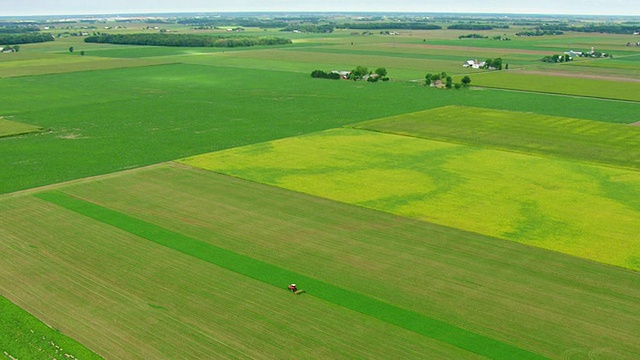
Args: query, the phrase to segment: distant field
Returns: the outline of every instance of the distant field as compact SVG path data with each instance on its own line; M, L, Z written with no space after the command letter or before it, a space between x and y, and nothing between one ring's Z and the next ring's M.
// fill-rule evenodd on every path
M0 284L0 292L108 358L191 357L212 356L219 358L288 358L293 346L298 358L369 358L476 358L474 342L448 346L446 337L457 336L459 328L495 343L478 351L490 358L587 356L597 352L604 359L631 359L639 352L640 296L636 273L518 244L343 204L174 164L150 168L60 187L53 193L13 195L0 198L0 223L5 241L0 243L0 270L9 280ZM418 315L397 326L389 324L394 318L384 318L388 306ZM442 326L427 325L416 332L404 328L425 317L444 322ZM295 280L308 293L298 297L289 294L284 287ZM377 301L385 303L378 310L366 308Z
M640 101L640 82L634 82L612 81L604 79L596 79L575 77L571 78L541 74L520 74L516 71L497 71L482 74L473 78L473 85L519 90L534 91L546 93L586 96L591 97L635 101Z
M166 63L166 61L139 59L108 59L89 56L75 56L55 54L33 56L21 56L16 53L8 55L16 57L15 61L4 61L0 62L0 78L65 73L94 70L101 70L156 65Z
M3 137L19 135L25 134L42 131L43 130L41 127L27 124L20 123L4 119L0 116L0 138Z
M59 358L96 359L102 359L82 345L55 330L1 296L0 297L0 350L7 358L20 359L32 359L36 358L47 359Z
M217 65L229 56L190 56L202 65L178 64L0 79L0 93L12 95L3 98L3 115L19 122L36 124L51 131L35 138L11 138L0 142L0 167L6 175L0 183L0 194L7 192L126 169L208 152L333 128L348 124L455 104L560 116L571 112L572 117L602 121L623 122L636 122L640 104L606 102L597 100L490 90L442 91L425 87L420 83L394 82L370 84L310 78L310 72L322 64L282 65L297 68L302 72L263 70L260 59L245 59L242 67Z
M348 203L545 248L609 264L640 270L640 244L636 241L640 229L640 203L636 195L640 192L640 172L541 157L360 130L336 129L320 133L223 151L185 159L183 163L247 179Z
M493 110L471 107L449 106L415 113L399 115L394 117L374 120L353 125L355 128L420 137L429 139L446 141L519 152L561 157L567 159L640 169L640 127L561 117L546 116L532 113Z

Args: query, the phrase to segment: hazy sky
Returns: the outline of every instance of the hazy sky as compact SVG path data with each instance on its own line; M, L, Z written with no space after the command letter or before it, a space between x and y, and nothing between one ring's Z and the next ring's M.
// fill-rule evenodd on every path
M621 15L640 16L640 1L630 0L470 0L408 0L404 1L392 0L295 0L267 0L263 1L253 0L243 1L223 0L89 0L85 1L71 0L0 0L0 16L19 15L99 14L152 13L173 12L223 12L246 11L256 12L269 11L361 11L372 12L376 11L395 12L463 12L537 14Z

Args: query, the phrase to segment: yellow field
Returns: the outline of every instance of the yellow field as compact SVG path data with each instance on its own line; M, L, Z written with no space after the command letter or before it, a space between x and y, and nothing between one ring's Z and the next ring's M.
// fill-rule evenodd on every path
M640 190L640 172L556 159L547 158L366 131L337 129L320 133L223 151L185 159L183 163L251 180L422 220L520 242L614 265L640 270L640 244L636 241L640 230L640 207L636 198Z

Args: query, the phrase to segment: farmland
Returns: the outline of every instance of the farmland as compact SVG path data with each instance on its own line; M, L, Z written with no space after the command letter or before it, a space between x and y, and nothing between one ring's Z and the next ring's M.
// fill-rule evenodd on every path
M86 43L72 31L86 31L87 23L72 24L51 42L21 45L19 53L0 53L0 286L0 350L16 358L60 358L60 348L78 358L190 358L631 359L640 353L640 242L640 202L640 127L630 125L640 121L640 47L628 46L637 35L567 32L561 36L515 37L516 32L532 28L517 18L510 27L478 31L484 39L460 39L474 30L446 30L453 21L488 21L442 19L441 30L400 30L390 33L336 27L332 33L281 32L278 28L245 26L242 36L274 36L290 38L293 44L229 48L161 47ZM353 70L358 66L387 68L391 81L377 82L311 79L311 71ZM171 20L157 26L174 33L227 36L236 23L200 28ZM542 63L543 56L593 48L613 54L613 58L579 58L563 64ZM91 31L128 34L156 31L148 23L103 22ZM446 90L424 85L425 74L443 72L456 83L470 75L472 86ZM500 57L509 70L463 68L462 62ZM285 287L294 281L307 293L293 297ZM337 25L355 20L346 15L330 19Z
M640 228L636 220L640 215L640 207L634 195L640 191L640 179L637 170L624 170L527 155L366 131L341 129L208 154L183 160L185 163L226 174L387 212L542 247L611 264L639 270L640 246L636 241Z
M181 357L186 347L194 357L212 351L224 357L259 357L264 351L278 355L295 343L301 357L340 356L340 348L349 343L350 353L343 356L420 358L425 352L436 356L474 358L473 352L482 352L482 343L492 343L488 349L501 349L502 354L483 353L492 358L526 357L530 353L559 358L568 351L580 354L603 351L613 358L631 358L640 346L633 334L638 324L635 273L476 234L350 206L319 198L176 165L165 165L60 187L56 191L12 196L2 201L4 235L13 241L4 245L1 267L11 281L4 286L18 299L46 291L51 296L32 305L39 308L63 307L75 313L72 318L47 310L46 321L100 352L145 357L163 355ZM398 310L386 314L371 298L410 313L424 325L438 322L457 338L433 340L433 324L420 332L410 331L411 323L391 327ZM308 291L301 297L287 296L284 286L292 278ZM26 274L20 268L47 275L29 285L19 279ZM459 329L470 331L476 342L454 343L464 338ZM19 220L27 232L6 225ZM531 330L545 327L549 334ZM33 210L38 216L23 216ZM368 302L377 310L367 310ZM376 337L376 345L366 341Z

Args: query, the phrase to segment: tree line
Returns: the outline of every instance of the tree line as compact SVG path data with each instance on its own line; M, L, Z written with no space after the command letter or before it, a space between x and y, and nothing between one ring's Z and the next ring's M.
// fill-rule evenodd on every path
M283 38L270 36L266 37L228 36L219 35L215 36L210 36L186 34L170 34L164 33L144 34L140 33L138 34L104 34L86 37L84 41L88 43L103 43L133 45L167 46L182 47L243 47L263 45L276 45L291 44L292 40Z
M229 18L224 17L220 18L187 18L178 20L177 23L180 24L192 26L202 26L223 27L228 26L231 24L235 26L247 27L270 28L281 28L286 27L288 23L281 20L277 20L246 18Z
M286 26L279 31L288 31L290 32L296 30L307 33L331 33L334 31L334 27L331 25L327 25L305 24L294 24Z
M480 24L455 24L447 27L447 29L452 30L475 30L473 31L482 30L505 29L509 29L509 25L502 25Z
M38 32L40 31L39 27L35 26L2 26L4 27L0 27L0 34L18 34L27 33Z
M554 25L541 25L539 28L540 31L569 31L591 33L625 34L632 34L640 30L640 26L636 25L606 24L590 24L583 26L577 26L562 24L558 24Z
M50 41L54 41L53 35L49 33L25 33L23 34L0 34L0 44L5 45L25 44L34 43L38 43Z
M563 35L564 33L563 31L559 30L540 30L539 28L534 31L524 31L518 32L514 35L519 36L535 36L554 35Z
M437 25L425 23L417 22L395 23L397 22L376 22L374 23L347 23L335 26L338 28L347 29L370 30L392 29L411 30L438 30L443 28Z

